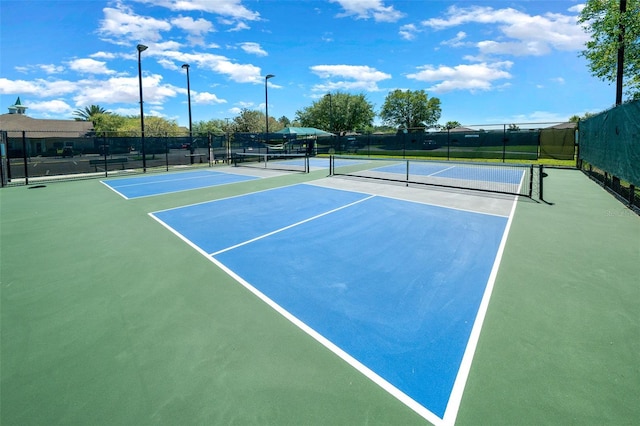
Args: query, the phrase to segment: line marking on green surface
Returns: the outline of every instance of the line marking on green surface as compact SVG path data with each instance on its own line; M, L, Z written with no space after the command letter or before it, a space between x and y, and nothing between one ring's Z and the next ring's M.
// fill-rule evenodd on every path
M473 359L489 304L506 244L519 197L515 197L512 206L498 251L478 311L458 373L452 390L450 399L445 412L442 423L444 425L454 425L464 392L465 385L469 375Z

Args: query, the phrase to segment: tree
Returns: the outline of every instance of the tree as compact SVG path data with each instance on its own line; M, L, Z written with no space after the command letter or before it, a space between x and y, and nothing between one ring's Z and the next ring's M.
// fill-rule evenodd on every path
M408 129L421 128L430 128L436 126L441 114L440 100L434 97L429 99L427 93L423 90L419 90L413 91L409 90L403 91L398 89L388 94L381 111L380 116L384 123Z
M91 121L93 122L95 132L99 134L104 132L113 134L120 131L124 125L127 118L118 114L110 113L100 113L92 115Z
M92 118L97 115L112 114L103 108L98 105L92 105L87 107L76 109L73 114L75 121L93 121Z
M174 136L182 132L180 128L175 120L169 120L165 118L156 116L145 117L145 136L152 137Z
M603 81L616 82L618 65L617 55L620 46L624 46L624 64L622 71L627 95L632 99L640 99L640 18L640 0L587 0L585 6L582 10L578 21L592 37L586 44L586 49L580 53L588 60L591 73ZM626 1L626 12L620 13L620 4Z
M456 128L461 127L461 123L457 121L449 121L445 124L444 128L449 130L452 129Z
M290 127L291 125L291 121L285 116L283 116L278 119L279 124L283 127L281 128Z
M166 118L155 116L145 116L145 137L157 137L174 136L185 133L180 128L175 120L167 120ZM119 133L123 135L136 136L140 135L141 126L140 125L140 116L129 116L124 118L124 122L118 130Z
M594 113L592 113L586 112L583 117L581 117L578 115L574 115L569 118L569 122L578 122L581 120L587 119L591 117L597 115Z
M198 135L217 134L224 133L224 131L227 127L227 124L225 120L217 119L213 119L208 121L198 121L194 123L192 127L194 135Z
M238 116L233 119L237 132L248 132L255 133L263 131L265 128L265 114L260 111L243 108Z
M313 127L332 132L348 132L367 128L372 126L375 115L372 104L367 100L364 94L353 95L342 92L336 92L324 96L310 106L296 112L296 119L303 127Z

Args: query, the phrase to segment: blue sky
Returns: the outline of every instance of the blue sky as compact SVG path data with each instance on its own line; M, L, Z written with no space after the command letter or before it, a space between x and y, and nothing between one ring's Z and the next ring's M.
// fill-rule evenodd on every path
M442 108L441 124L455 119L465 125L565 121L572 115L600 111L614 105L616 86L591 77L585 60L579 54L588 38L576 22L582 2L573 0L527 1L464 0L455 2L420 0L176 0L64 1L0 0L0 113L6 113L19 95L30 117L68 119L75 109L94 104L124 115L139 115L139 94L136 44L141 43L149 47L142 55L143 83L145 115L160 115L188 127L187 80L182 64L189 63L193 121L232 118L243 108L265 111L264 75L276 74L269 82L269 116L295 118L296 113L329 92L340 91L365 95L378 113L389 91L397 89L425 90L430 97L439 97Z

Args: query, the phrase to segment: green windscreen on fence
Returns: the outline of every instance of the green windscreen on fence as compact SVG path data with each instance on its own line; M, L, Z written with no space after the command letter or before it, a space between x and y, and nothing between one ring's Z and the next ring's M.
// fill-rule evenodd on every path
M540 149L539 158L565 160L573 160L575 151L575 128L550 128L548 129L542 129L540 133Z
M580 122L579 127L579 151L580 159L636 186L640 186L640 101L621 105Z

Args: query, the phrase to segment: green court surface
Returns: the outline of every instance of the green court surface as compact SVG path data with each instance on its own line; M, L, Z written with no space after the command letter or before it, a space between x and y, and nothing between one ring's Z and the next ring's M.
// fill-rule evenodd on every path
M96 180L49 183L44 188L14 187L0 189L1 425L124 425L177 424L293 425L426 424L422 418L256 297L197 251L159 226L147 213L325 177L326 170L304 174L293 174L127 201ZM579 171L550 169L545 185L545 199L553 205L522 199L518 204L456 420L459 425L614 425L638 424L640 409L640 219Z

